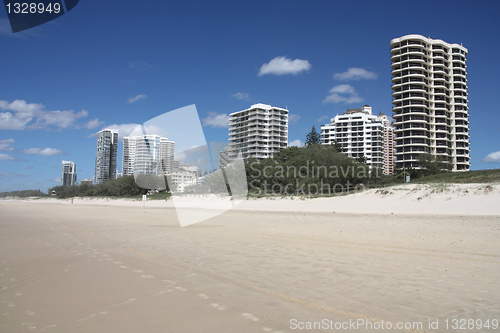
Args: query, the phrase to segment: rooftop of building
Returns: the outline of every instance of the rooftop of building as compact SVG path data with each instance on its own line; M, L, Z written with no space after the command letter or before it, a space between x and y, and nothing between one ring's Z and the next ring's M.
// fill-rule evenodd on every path
M362 113L371 115L372 113L372 107L368 106L370 105L366 105L361 108L348 108L346 112L343 113L343 115L346 115L358 113Z
M268 104L260 103L255 103L257 104L253 104L250 108L243 110L234 112L229 115L231 116L241 112L247 111L260 109L263 110L277 110L284 111L288 112L288 109L286 108L275 107Z
M392 39L390 43L391 45L406 40L416 39L424 41L430 44L442 44L443 46L450 47L456 47L468 52L467 48L466 48L461 44L452 43L448 43L440 39L433 39L429 36L430 37L426 37L422 35L416 34L408 34L410 35L405 35L401 37Z

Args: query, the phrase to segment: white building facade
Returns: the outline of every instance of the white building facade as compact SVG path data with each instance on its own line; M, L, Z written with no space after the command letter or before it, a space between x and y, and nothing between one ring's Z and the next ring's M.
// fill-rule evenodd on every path
M172 170L173 166L174 151L175 147L175 142L169 140L158 135L141 135L137 136L129 136L123 138L123 144L122 167L123 176L127 176L137 174L158 175L165 174L165 172Z
M371 167L381 168L384 174L393 174L394 168L389 166L394 165L394 150L391 138L392 129L387 116L381 113L377 116L372 114L372 107L366 105L359 109L348 109L344 114L335 116L330 123L321 126L321 138L322 144L328 145L337 143L349 157L358 158L365 158L367 164Z
M199 167L193 166L179 166L172 170L165 173L165 174L170 177L170 181L175 189L170 189L176 192L185 192L186 188L200 183L200 178L201 176Z
M391 48L392 89L395 129L396 167L401 168L419 168L418 158L420 154L427 153L444 158L450 165L452 171L465 171L470 170L470 147L468 93L466 57L469 50L459 44L450 44L440 40L428 38L420 35L407 35L392 40L390 44Z
M117 171L118 136L118 131L113 129L105 129L97 133L96 161L95 166L95 184L100 184L109 179L116 179Z
M237 154L241 151L243 159L256 158L260 159L273 157L275 153L288 146L288 118L289 110L282 108L274 107L270 105L258 103L252 106L248 109L236 112L230 114L229 133L229 155Z
M61 185L66 186L78 185L77 181L76 164L72 161L62 161Z

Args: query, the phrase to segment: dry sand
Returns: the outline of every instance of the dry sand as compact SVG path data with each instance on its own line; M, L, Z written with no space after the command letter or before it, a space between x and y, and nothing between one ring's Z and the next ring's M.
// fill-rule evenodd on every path
M431 185L410 185L370 191L344 197L314 199L246 200L235 209L198 224L180 229L171 201L147 202L144 210L142 202L122 200L44 200L0 200L0 275L1 287L0 332L376 332L453 332L496 332L491 329L452 330L453 321L476 320L473 325L500 320L500 185ZM388 323L407 325L407 329L391 330L374 329ZM184 207L194 206L197 198L186 198ZM299 329L313 323L324 324L317 329ZM205 198L215 208L218 200ZM335 329L335 325L344 325L345 329Z

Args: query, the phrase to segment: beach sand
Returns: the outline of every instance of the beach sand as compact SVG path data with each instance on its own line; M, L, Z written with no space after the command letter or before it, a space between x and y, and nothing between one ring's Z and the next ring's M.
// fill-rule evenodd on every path
M318 332L453 332L452 325L475 319L474 325L500 319L500 185L470 185L408 185L364 192L342 197L311 199L247 199L234 209L197 224L181 228L171 201L141 201L94 199L54 200L0 200L0 230L1 332ZM186 198L183 209L192 209L201 198ZM388 324L404 326L395 330L376 329ZM499 331L483 328L464 331L487 332ZM212 199L210 206L217 207L217 199Z

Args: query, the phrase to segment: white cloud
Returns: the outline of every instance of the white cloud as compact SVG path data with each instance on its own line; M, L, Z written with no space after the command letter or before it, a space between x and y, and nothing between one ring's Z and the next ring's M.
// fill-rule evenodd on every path
M118 131L119 140L122 141L123 137L141 135L145 134L150 135L157 135L168 138L168 133L163 129L159 127L153 125L145 126L141 124L130 123L128 124L114 124L108 125L100 129L114 129ZM97 135L97 133L92 134L87 137L92 137Z
M347 84L342 84L340 85L335 86L328 92L332 93L336 93L347 94L356 95L357 94L354 88L351 86Z
M134 132L136 133L133 133L139 135L139 133L142 133L142 126L144 125L131 123L129 124L112 124L107 126L101 129L113 129L118 130L119 140L122 140L123 137L130 136L131 133ZM98 133L96 133L92 136L94 136Z
M349 97L338 95L340 94L333 94L329 95L324 99L323 103L339 103L343 102L346 104L355 103L359 103L363 102L363 98L358 96L347 96Z
M276 57L268 63L263 64L260 69L258 76L269 74L280 75L291 74L296 75L301 72L311 70L309 69L313 66L306 60L297 59L293 60L285 57Z
M149 63L142 61L133 61L128 64L129 69L130 69L138 71L146 71L151 69L152 67Z
M24 176L20 174L8 173L0 171L0 176L11 178Z
M231 97L241 100L249 100L250 98L249 94L245 92L238 92L232 95L231 96Z
M482 162L489 163L500 163L500 151L496 151L489 154L484 158L483 157Z
M15 158L13 156L6 154L0 153L0 161L14 160Z
M304 143L299 139L295 139L297 140L294 140L288 143L288 146L291 147L291 146L302 147L304 146Z
M22 152L23 154L36 155L45 156L49 156L60 155L64 152L60 150L55 148L43 148L45 149L39 148L29 148L27 149L23 149Z
M61 177L53 177L55 178L51 178L50 181L55 183L59 183L60 185L61 181Z
M332 87L329 92L330 94L323 99L323 103L340 103L342 102L346 104L355 103L359 103L363 102L363 98L359 96L355 89L351 86L347 84L343 84Z
M229 115L225 114L218 114L214 112L209 112L209 114L206 118L202 119L202 122L203 126L208 126L216 128L227 128L229 125Z
M77 112L73 110L66 110L48 111L44 110L45 106L38 103L28 103L23 100L15 100L9 103L8 101L0 100L0 114L0 130L21 130L32 129L53 128L62 129L72 127L78 127L77 120L88 116L88 111L84 110Z
M298 123L301 118L301 116L296 114L290 114L289 117L289 122L290 124L294 124Z
M147 98L147 95L143 94L139 94L134 97L129 98L127 101L128 104L130 104Z
M0 140L0 151L12 151L15 149L10 145L15 142L15 140L11 138L10 139Z
M326 115L323 116L317 119L317 122L321 123L329 119L330 119L330 117Z
M352 80L371 79L377 79L378 75L374 72L368 71L362 68L349 68L346 72L334 74L334 78L335 80L346 81Z
M99 118L94 118L96 119L91 120L84 124L84 127L87 129L92 129L98 127L104 123L104 122L99 120Z
M37 118L35 123L29 126L32 128L47 128L53 126L57 127L61 129L72 127L76 122L80 118L84 118L88 116L88 112L85 110L78 112L74 112L73 110L63 111L45 111L37 113Z

